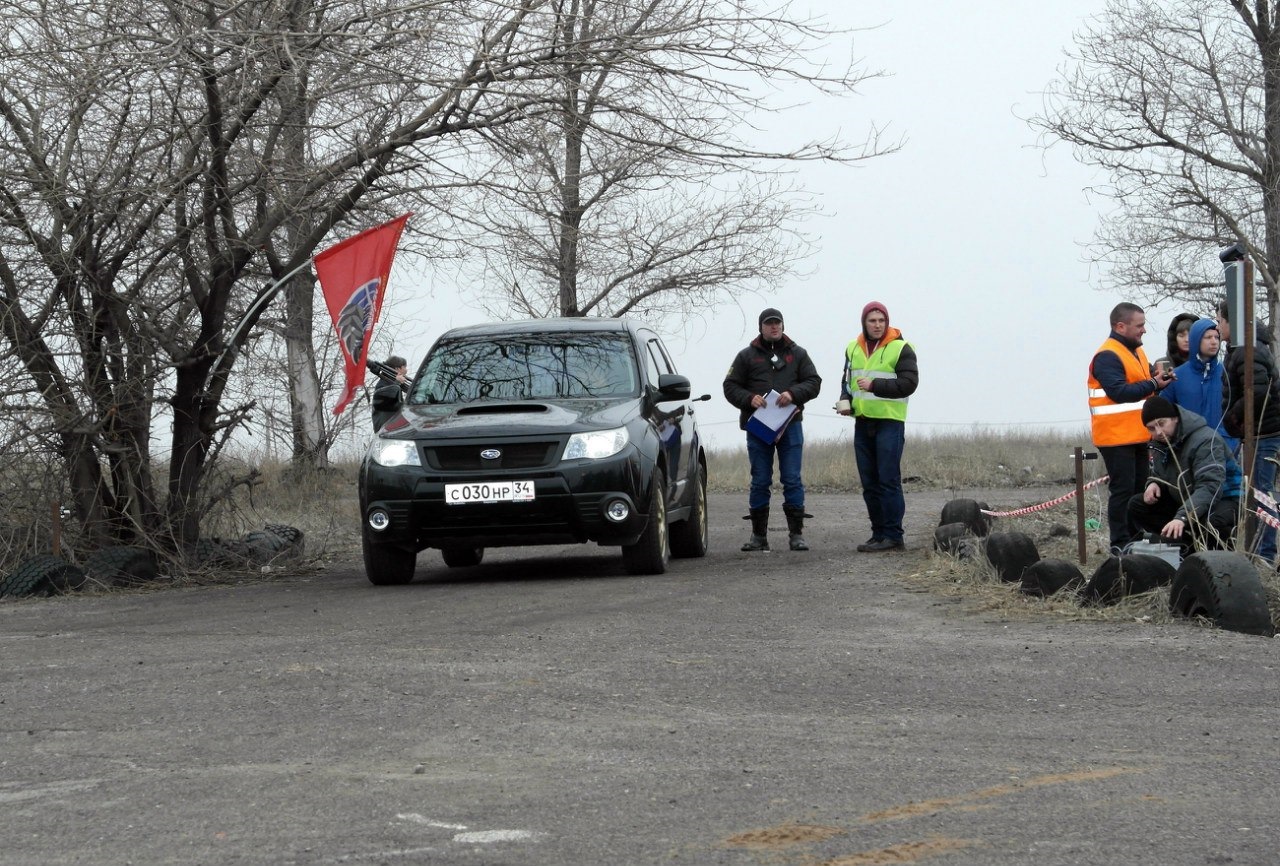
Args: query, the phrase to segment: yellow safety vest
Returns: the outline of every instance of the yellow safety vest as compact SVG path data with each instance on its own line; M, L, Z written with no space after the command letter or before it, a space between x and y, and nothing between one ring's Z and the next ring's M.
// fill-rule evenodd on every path
M902 350L908 343L898 336L892 339L883 339L868 358L862 340L854 340L846 349L849 373L849 390L852 396L851 403L853 415L870 418L903 421L907 419L908 397L893 398L877 396L868 391L859 390L855 381L859 378L870 378L875 379L896 378L896 369Z

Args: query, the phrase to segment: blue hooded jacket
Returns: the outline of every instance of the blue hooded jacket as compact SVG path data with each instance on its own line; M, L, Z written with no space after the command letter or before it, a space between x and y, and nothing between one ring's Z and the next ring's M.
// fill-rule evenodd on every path
M1202 416L1209 427L1220 435L1225 436L1222 426L1223 367L1217 355L1205 360L1199 354L1200 342L1207 331L1218 331L1216 320L1203 318L1193 323L1189 332L1189 360L1174 369L1176 381L1162 391L1161 395L1174 404Z

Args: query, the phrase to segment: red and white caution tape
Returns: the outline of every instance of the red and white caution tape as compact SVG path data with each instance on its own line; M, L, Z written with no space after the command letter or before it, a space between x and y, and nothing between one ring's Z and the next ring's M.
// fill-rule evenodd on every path
M1260 507L1255 509L1255 513L1261 521L1280 531L1280 520L1270 514L1262 508Z
M1076 491L1072 490L1067 493L1050 501L1011 511L1001 511L981 510L982 514L995 517L1007 517L1018 516L1041 511L1053 507L1076 497ZM1090 489L1108 480L1109 476L1105 475L1084 485L1083 489Z

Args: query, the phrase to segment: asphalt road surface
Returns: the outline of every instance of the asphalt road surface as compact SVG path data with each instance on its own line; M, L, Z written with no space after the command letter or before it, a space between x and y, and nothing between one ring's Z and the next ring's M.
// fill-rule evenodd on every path
M1276 667L1280 642L1186 625L1008 620L908 586L899 577L922 566L944 493L910 495L911 551L899 554L856 554L867 533L860 501L848 496L811 497L810 553L790 553L779 527L771 554L739 553L747 528L741 496L712 497L712 553L655 577L627 577L616 551L589 547L492 551L475 570L446 570L434 552L420 555L418 580L406 587L374 588L356 562L315 575L203 588L116 592L0 603L0 863L713 864L736 866L867 866L871 864L1275 864L1280 858L1280 704ZM1023 504L1029 493L987 493L992 503Z

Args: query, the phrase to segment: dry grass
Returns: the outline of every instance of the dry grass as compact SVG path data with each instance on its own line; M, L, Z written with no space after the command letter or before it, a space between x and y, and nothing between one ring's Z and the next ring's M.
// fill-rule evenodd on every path
M920 486L935 488L979 489L1074 483L1073 447L1080 446L1092 450L1087 432L1067 433L1034 433L1000 432L980 428L960 433L938 434L916 437L910 427L903 462L903 477ZM860 489L851 435L845 439L807 441L804 453L804 479L806 488L818 492L846 492ZM748 489L749 467L744 444L738 448L708 452L710 488L717 492L734 492Z
M962 559L932 551L925 567L903 579L910 585L946 596L964 598L971 610L995 613L1004 618L1030 620L1051 617L1074 621L1165 623L1184 620L1171 614L1169 608L1169 587L1162 587L1150 592L1128 597L1113 605L1097 606L1082 604L1079 591L1062 591L1047 599L1022 594L1018 584L1002 582L995 570L984 558ZM1043 512L998 520L992 531L1014 531L1026 533L1034 540L1042 559L1061 559L1077 565L1087 580L1107 557L1096 538L1087 549L1088 564L1079 566L1077 542L1073 534L1062 535L1051 532L1059 521ZM1280 630L1280 574L1255 559L1258 572L1266 594L1273 624ZM1201 619L1197 624L1208 627L1213 624Z

